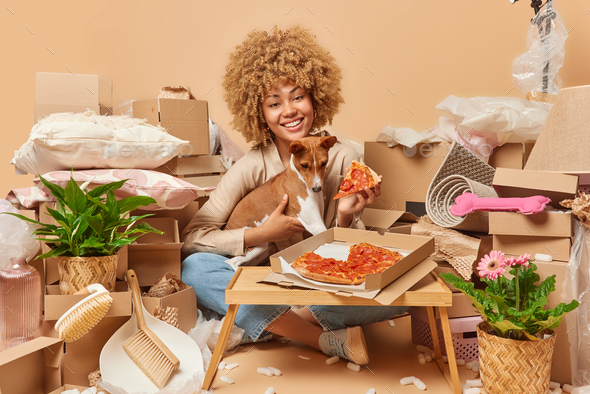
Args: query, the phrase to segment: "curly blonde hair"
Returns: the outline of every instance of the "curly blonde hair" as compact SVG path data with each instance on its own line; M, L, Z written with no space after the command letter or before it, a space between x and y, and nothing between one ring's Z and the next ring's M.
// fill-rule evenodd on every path
M341 70L334 58L328 51L317 43L316 38L310 31L299 26L284 31L278 30L275 25L271 33L255 30L249 34L242 44L237 46L234 52L230 54L230 61L226 68L226 73L223 79L224 98L233 117L231 125L244 136L247 142L252 142L256 145L261 143L265 145L274 136L266 124L262 109L262 102L271 89L285 82L293 82L310 93L314 110L317 115L312 123L310 134L328 124L332 124L333 117L338 113L340 104L344 103L340 84L342 77Z

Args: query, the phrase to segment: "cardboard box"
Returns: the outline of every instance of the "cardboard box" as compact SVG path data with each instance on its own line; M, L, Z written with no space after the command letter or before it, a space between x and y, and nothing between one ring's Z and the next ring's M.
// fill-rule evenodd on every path
M578 180L577 176L548 172L497 168L492 184L500 197L527 197L535 195L542 195L551 199L550 205L557 209L565 210L559 204L561 200L575 198L578 188ZM505 212L489 212L489 234L558 237L571 237L573 233L573 218L571 213L547 212L531 215L523 215L519 213Z
M181 277L181 248L183 244L180 240L177 221L172 218L147 218L142 220L155 228L165 233L161 235L154 233L147 233L138 238L133 244L129 245L128 254L128 267L135 270L137 277L140 286L151 286L164 276L168 271Z
M52 257L44 259L45 284L49 285L57 283L59 280L59 275L57 259ZM118 255L117 270L116 275L119 280L124 280L128 267L128 246L123 246L116 255ZM55 202L49 203L44 203L39 204L39 209L36 220L48 224L57 224L51 215L48 214L47 207L55 210ZM45 253L50 250L50 249L46 242L41 241L41 252Z
M95 75L76 74L66 73L55 73L37 72L35 86L35 123L41 118L53 113L66 112L83 112L89 109L101 115L111 115L113 103L113 89L112 80Z
M493 250L500 250L509 255L519 256L528 253L533 257L538 253L549 255L553 256L553 260L568 262L570 257L571 247L571 238L565 237L545 237L525 236L503 235L493 235Z
M174 307L178 308L178 313L179 329L187 334L189 330L195 327L197 320L197 301L196 294L193 288L189 286L189 287L179 292L161 298L144 296L142 299L144 306L149 313L153 315L156 308L159 307L163 308L170 307ZM145 288L146 292L149 288Z
M78 302L85 298L85 295L61 295L59 285L48 285L45 290L44 303L44 320L57 320L66 312ZM117 316L131 316L132 311L131 292L127 287L127 282L120 281L115 284L115 292L108 293L113 299L113 303L104 317Z
M155 169L155 171L159 171L176 176L184 176L198 174L214 174L225 173L226 169L222 164L222 155L205 155L203 156L175 157L161 166Z
M507 143L494 149L488 161L489 165L495 168L506 168L522 170L525 166L529 156L534 146L534 143Z
M132 102L133 114L134 118L145 118L151 125L159 125L163 127L172 135L183 140L189 141L190 147L190 153L185 147L181 153L188 156L193 155L208 155L210 152L209 135L208 112L208 101L196 100L170 99L159 98L161 99L140 100Z
M416 222L418 218L410 212L368 208L364 208L361 219L367 230L376 231L382 234L386 232L391 232L407 234L411 234L411 225Z
M198 211L200 206L199 202L193 201L185 207L181 209L175 210L165 210L161 209L156 211L150 211L136 210L131 212L131 216L138 216L147 214L149 213L154 215L149 218L171 218L175 219L178 223L178 230L181 235L182 232Z
M82 394L89 394L91 393L86 386L81 386L75 385L67 384L54 391L48 394L60 394L64 392L65 391L76 389ZM104 392L104 390L99 390Z
M518 170L503 168L498 168L495 173L492 185L500 197L527 197L535 195L542 195L551 199L550 205L557 209L565 209L558 203L565 199L574 199L578 189L578 176L551 172L526 170Z
M554 330L557 336L553 355L551 374L551 380L559 382L563 384L572 384L573 378L577 371L577 351L578 347L577 324L578 308L562 317L562 321L558 328ZM555 291L549 294L548 303L550 308L554 308L557 304L562 303L562 294L571 294L572 282L572 275L568 269L568 264L559 262L548 263L536 261L534 263L537 267L537 272L542 280L552 275L556 275ZM568 298L567 303L572 301Z
M55 338L40 337L4 351L0 353L0 393L5 394L44 394L55 390L61 386L61 365L63 354L63 341Z
M573 234L573 217L571 213L548 212L544 212L532 215L525 215L514 212L489 212L489 233L496 235L533 236L540 237L571 237Z
M328 230L304 240L269 257L273 272L282 273L279 257L283 257L288 262L292 262L298 257L307 252L312 251L325 243L346 244L353 244L367 242L379 246L410 252L411 253L383 272L378 274L367 274L365 284L365 290L381 289L395 280L424 260L434 252L434 239L429 237L390 233L381 235L376 232L336 227Z
M365 163L384 178L381 187L381 194L371 208L412 212L415 216L421 216L425 214L425 199L428 188L431 182L450 150L450 144L446 143L434 144L418 144L415 148L409 149L399 145L390 149L384 141L366 141L365 146Z
M100 355L103 347L113 334L124 324L131 318L129 317L105 317L92 329L85 335L77 341L69 343L65 346L65 353L61 362L62 382L56 388L64 384L68 384L84 386L88 385L88 375L99 367ZM58 335L54 328L56 321L44 321L44 335L56 338Z

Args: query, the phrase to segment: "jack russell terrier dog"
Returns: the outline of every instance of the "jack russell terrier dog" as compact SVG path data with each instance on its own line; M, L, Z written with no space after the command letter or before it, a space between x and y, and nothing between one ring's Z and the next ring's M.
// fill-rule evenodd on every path
M289 149L291 156L289 167L246 195L235 207L227 222L226 229L252 228L261 226L281 202L286 193L289 197L289 202L284 211L284 215L297 218L309 233L315 235L326 230L323 220L324 203L323 190L325 170L328 159L328 150L338 141L335 136L328 137L307 137L291 143ZM235 269L242 264L252 261L268 249L268 243L264 243L255 246L247 251L246 256L238 256L225 261Z

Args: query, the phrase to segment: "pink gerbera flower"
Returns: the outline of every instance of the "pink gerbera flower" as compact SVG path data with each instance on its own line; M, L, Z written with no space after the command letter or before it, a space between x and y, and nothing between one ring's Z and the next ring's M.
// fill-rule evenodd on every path
M503 275L505 271L505 260L503 252L492 250L490 254L483 257L478 265L477 269L480 277L488 279L495 279L499 276Z
M531 258L530 254L527 253L523 255L516 258L513 257L514 264L512 265L520 265L525 269L530 267L529 262L531 259Z

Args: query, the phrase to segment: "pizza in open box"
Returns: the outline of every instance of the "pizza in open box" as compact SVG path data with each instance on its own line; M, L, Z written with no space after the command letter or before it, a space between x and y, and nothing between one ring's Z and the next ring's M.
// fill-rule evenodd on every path
M363 190L367 187L372 188L381 181L379 175L369 167L357 161L352 161L343 181L340 186L339 191L335 196L334 200L350 195Z
M308 252L297 258L292 264L292 268L304 277L314 280L330 283L349 285L358 285L364 283L367 274L383 272L404 257L398 252L376 246L366 243L360 243L350 247L349 254L346 261L338 260L331 258L324 258L313 252Z

